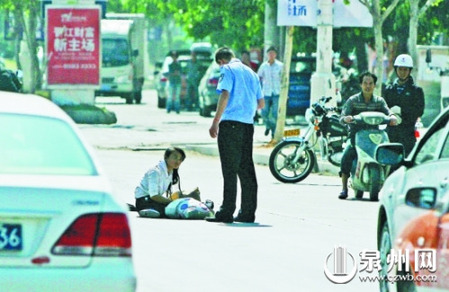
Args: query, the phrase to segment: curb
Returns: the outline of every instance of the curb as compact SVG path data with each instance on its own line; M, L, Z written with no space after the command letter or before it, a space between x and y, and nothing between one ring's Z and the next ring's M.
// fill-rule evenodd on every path
M322 159L317 157L317 167L313 168L313 173L319 173L322 175L331 175L338 176L339 171L339 167L335 166L331 164L327 161L322 160ZM218 148L217 145L186 145L186 149L192 151L197 152L204 155L213 156L219 156ZM260 153L256 150L259 148L254 147L253 158L255 164L269 166L269 153Z

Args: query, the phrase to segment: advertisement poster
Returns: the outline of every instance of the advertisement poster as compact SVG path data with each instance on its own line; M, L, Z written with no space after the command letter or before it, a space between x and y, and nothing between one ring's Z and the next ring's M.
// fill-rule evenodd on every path
M98 6L89 8L65 7L47 7L46 27L47 41L47 80L48 86L57 85L89 85L98 86L100 82L100 64L101 60L100 47L100 10Z
M316 27L317 25L318 5L318 0L278 0L277 25L282 26L307 26ZM358 1L351 1L350 4L344 4L344 0L333 0L333 27L372 27L373 22L372 17L368 10L368 8Z

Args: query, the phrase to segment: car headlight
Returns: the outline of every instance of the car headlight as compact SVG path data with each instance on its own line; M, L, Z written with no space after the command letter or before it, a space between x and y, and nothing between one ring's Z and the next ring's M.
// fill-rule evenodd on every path
M305 113L305 117L306 121L313 124L315 119L315 116L312 109L311 108L307 108Z
M120 75L122 76L115 77L116 84L117 83L131 83L131 81L128 75Z

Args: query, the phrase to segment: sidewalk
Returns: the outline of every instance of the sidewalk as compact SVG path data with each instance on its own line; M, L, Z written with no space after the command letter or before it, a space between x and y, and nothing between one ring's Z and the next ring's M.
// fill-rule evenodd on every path
M272 151L274 147L267 147L266 145L270 140L270 136L264 136L265 127L261 125L256 125L255 128L254 139L253 158L255 163L261 165L269 166L269 158ZM317 152L317 167L313 171L314 173L318 173L330 175L334 175L338 176L339 168L331 164L327 160L323 160L320 156ZM186 145L186 148L191 151L195 151L204 155L215 156L219 156L218 147L216 143L210 143L212 144L200 145L194 144ZM298 126L302 129L304 127Z

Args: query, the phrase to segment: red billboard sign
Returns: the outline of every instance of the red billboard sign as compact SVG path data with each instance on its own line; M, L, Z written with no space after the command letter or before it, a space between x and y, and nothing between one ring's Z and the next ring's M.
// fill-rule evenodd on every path
M47 24L46 28L47 40L47 82L49 86L54 85L99 85L100 77L100 11L99 7L86 8L68 7L52 7L47 6Z

